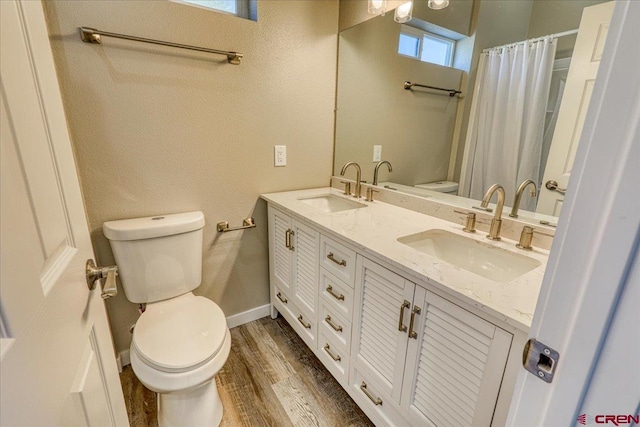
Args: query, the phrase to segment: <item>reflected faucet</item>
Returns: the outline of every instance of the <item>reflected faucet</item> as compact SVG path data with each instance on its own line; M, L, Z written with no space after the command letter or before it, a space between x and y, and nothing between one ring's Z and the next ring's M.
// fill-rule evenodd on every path
M354 195L355 198L360 198L361 196L361 169L359 165L355 162L347 162L342 168L342 169L339 175L344 176L346 171L349 166L354 166L356 169L356 181Z
M505 193L503 187L498 184L493 184L486 192L480 206L486 209L495 191L498 191L498 198L494 217L491 222L490 231L486 238L493 240L501 240L500 233L502 220L501 219L505 198Z
M386 164L388 167L388 171L391 172L393 171L392 166L390 162L385 160L386 161L379 161L376 165L374 171L373 185L376 186L378 185L378 177L379 169L382 164Z
M530 192L530 196L534 199L537 195L537 187L534 181L530 179L527 179L520 184L517 190L511 212L509 216L514 218L518 218L518 211L522 196L525 189L528 185L533 185Z

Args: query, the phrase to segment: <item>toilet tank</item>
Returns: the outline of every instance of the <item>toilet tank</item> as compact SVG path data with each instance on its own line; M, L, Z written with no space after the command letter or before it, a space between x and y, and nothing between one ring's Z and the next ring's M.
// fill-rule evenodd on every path
M105 222L103 226L104 235L108 238L118 267L118 272L127 300L136 303L148 303L168 299L191 291L200 285L202 273L202 252L204 216L201 211Z

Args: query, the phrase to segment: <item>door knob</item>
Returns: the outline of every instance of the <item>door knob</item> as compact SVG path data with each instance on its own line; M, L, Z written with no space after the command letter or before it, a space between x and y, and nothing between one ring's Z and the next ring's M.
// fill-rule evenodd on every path
M555 191L561 194L566 194L566 188L559 188L557 182L553 180L550 180L545 183L545 187L549 190L551 191Z
M117 290L116 281L118 266L97 267L92 259L88 259L86 265L86 277L89 290L93 290L96 286L96 282L101 279L106 279L101 295L102 299L106 299L117 295Z

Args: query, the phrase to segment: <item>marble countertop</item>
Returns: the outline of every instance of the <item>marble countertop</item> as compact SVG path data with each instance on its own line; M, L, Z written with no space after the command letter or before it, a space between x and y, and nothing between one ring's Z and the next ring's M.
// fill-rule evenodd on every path
M336 237L345 241L369 258L382 261L401 270L406 278L429 283L437 293L463 301L526 333L530 328L548 257L548 251L536 248L526 252L515 248L515 242L507 239L496 242L488 241L483 232L471 234L462 232L462 225L378 201L370 202L360 201L368 207L331 213L322 212L297 199L327 194L345 197L339 190L327 187L313 189L265 194L260 197L287 213L297 215L320 228L328 237ZM397 238L425 231L431 229L441 229L541 261L540 266L510 282L497 282L467 271L398 242Z

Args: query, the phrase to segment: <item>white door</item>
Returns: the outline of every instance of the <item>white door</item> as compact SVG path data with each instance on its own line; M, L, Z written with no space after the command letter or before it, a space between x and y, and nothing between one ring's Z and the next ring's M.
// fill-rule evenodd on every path
M640 57L640 2L633 0L616 2L603 58L576 158L570 186L559 221L529 336L559 352L553 381L548 383L521 368L515 389L507 426L578 426L578 417L585 415L584 423L597 422L596 415L615 416L615 423L599 417L600 424L637 425L624 418L631 415L637 419L640 399L640 382L638 358L638 260L637 253L640 240L640 200L638 189L640 181Z
M56 75L41 3L33 1L3 0L0 4L0 53L1 229L0 246L1 250L0 387L0 424L4 426L126 426L128 421L104 304L100 296L100 285L92 292L87 287L84 270L86 260L93 257L93 253Z
M567 188L577 149L580 139L605 43L614 6L614 1L585 8L582 17L563 96L544 174L536 211L548 215L559 216L564 198L563 190ZM548 189L545 184L550 181L555 181L560 191Z

